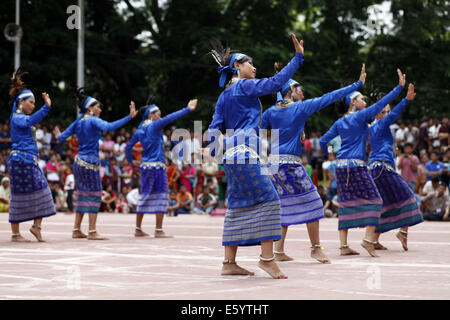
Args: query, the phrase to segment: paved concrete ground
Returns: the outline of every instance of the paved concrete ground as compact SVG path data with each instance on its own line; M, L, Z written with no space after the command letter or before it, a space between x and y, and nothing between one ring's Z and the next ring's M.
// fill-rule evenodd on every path
M0 299L166 299L171 300L186 299L191 300L230 299L389 299L450 299L450 223L426 222L412 228L409 237L409 252L404 252L393 231L382 236L381 241L389 250L380 252L381 258L371 258L359 245L364 230L357 229L349 231L349 244L362 253L358 257L339 257L337 219L325 219L321 221L321 236L326 252L333 262L329 265L319 264L309 257L309 242L305 226L294 226L289 229L286 250L296 261L280 263L282 269L290 278L286 280L274 280L257 268L258 247L243 247L238 250L238 262L243 266L256 272L255 276L224 277L219 274L223 257L221 242L223 218L193 215L166 217L165 230L176 236L172 239L133 238L135 215L100 214L97 228L101 234L111 237L109 241L71 240L71 231L74 217L62 214L44 220L43 233L48 242L22 244L10 242L10 228L6 214L0 214ZM153 234L154 216L147 216L144 220L144 230ZM22 234L30 239L34 237L27 231L32 223L23 223L21 227ZM83 230L88 231L85 219Z

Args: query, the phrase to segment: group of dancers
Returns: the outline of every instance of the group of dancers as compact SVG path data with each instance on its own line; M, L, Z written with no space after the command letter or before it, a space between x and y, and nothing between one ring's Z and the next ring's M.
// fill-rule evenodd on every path
M340 255L356 255L360 253L349 247L347 240L349 229L366 227L366 233L360 245L373 257L379 256L375 250L387 249L378 242L380 234L395 229L400 229L397 235L404 249L408 251L407 242L408 227L423 222L414 194L403 179L394 170L393 138L389 127L400 115L402 111L415 97L414 86L410 84L405 98L391 111L389 103L399 95L406 85L406 76L398 70L399 85L386 95L377 97L377 101L368 108L359 90L364 85L367 75L363 64L358 82L313 99L304 100L302 86L291 78L304 62L304 43L291 34L296 53L289 63L272 77L256 80L256 70L250 57L242 53L233 53L218 42L210 52L219 65L220 87L225 88L218 98L212 121L208 129L210 141L214 139L214 133L223 129L233 129L222 141L226 147L223 159L225 173L228 179L227 192L228 208L225 216L222 241L225 251L221 275L255 275L236 263L237 247L260 245L259 267L275 279L287 279L275 261L294 260L283 251L289 225L306 224L311 244L311 257L322 263L330 263L319 240L319 220L325 216L321 199L301 162L302 147L301 138L307 118L316 112L344 98L347 111L320 140L321 148L325 157L328 153L327 143L337 136L341 136L342 146L337 154L336 175L338 189ZM26 89L21 77L22 73L18 70L13 77L10 94L12 98L11 128L12 148L8 166L11 177L12 194L9 219L12 229L12 241L21 242L28 241L19 233L19 222L35 220L30 232L41 242L41 220L56 213L48 184L37 164L38 154L33 135L33 126L41 121L50 110L51 101L47 93L42 94L45 104L39 111L33 113L35 101L33 93ZM77 209L72 237L94 240L106 240L96 230L96 220L101 201L101 184L99 168L98 142L102 132L118 129L137 115L134 102L130 103L128 116L111 123L100 119L102 104L79 89L77 95L81 116L62 133L56 128L54 132L60 142L76 134L80 150L74 161L74 174L77 187ZM135 237L148 236L142 229L143 214L156 214L155 237L171 237L161 229L168 202L168 182L164 158L162 129L170 123L196 109L197 100L189 101L188 106L163 118L160 110L154 103L154 97L150 96L146 106L139 109L144 118L126 147L126 158L133 163L133 147L139 140L143 147L140 196L137 212ZM260 140L258 129L278 130L277 154L272 153L266 163L254 148ZM259 97L278 92L276 104L263 113ZM85 213L89 214L88 236L81 231L81 223ZM371 148L369 165L366 164L366 144L368 137ZM213 155L208 147L200 150L206 156Z

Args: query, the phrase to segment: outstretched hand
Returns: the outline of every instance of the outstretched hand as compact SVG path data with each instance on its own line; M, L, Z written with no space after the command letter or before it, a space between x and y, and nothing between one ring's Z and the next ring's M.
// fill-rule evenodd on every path
M197 105L198 99L192 99L194 100L190 100L188 104L188 106L190 110L190 111L194 111L195 110Z
M359 80L360 80L364 85L366 80L367 74L365 71L365 63L363 63L361 71Z
M291 34L292 40L297 54L298 53L304 54L303 41L302 39L299 43L294 33Z
M408 90L406 98L409 101L411 101L415 99L416 94L414 90L415 89L413 84L410 83L408 87Z
M46 92L44 92L42 93L42 97L43 99L45 104L49 107L51 107L51 100L49 96Z
M397 71L399 78L399 85L403 86L404 87L406 83L406 74L402 74L401 70L399 69L397 69Z
M135 104L132 100L130 103L129 110L130 108L130 115L133 119L138 113L138 111L136 111Z

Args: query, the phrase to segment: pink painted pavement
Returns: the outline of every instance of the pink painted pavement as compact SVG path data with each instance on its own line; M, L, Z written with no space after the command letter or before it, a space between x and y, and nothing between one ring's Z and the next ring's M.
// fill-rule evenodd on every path
M21 224L21 234L34 241L26 244L10 242L10 227L6 214L0 214L0 299L112 299L187 300L240 299L273 300L296 299L450 299L450 223L426 222L411 228L409 236L409 252L404 252L393 231L381 236L381 243L388 247L389 251L378 251L380 258L371 258L359 245L364 233L363 229L352 229L349 233L349 245L360 252L360 256L340 257L336 218L324 219L320 222L322 243L333 264L323 265L310 258L310 246L305 225L289 227L286 251L296 261L280 263L280 267L288 276L288 280L274 280L257 267L259 247L243 247L238 250L238 263L256 273L254 277L238 276L219 276L224 249L221 245L223 217L188 215L165 218L165 231L176 236L171 239L137 238L133 237L135 214L99 214L97 231L109 237L110 241L73 240L71 236L74 216L62 214L43 220L43 234L47 243L37 243L28 230L32 222ZM143 230L153 234L154 229L154 216L145 216ZM81 229L87 233L87 216Z

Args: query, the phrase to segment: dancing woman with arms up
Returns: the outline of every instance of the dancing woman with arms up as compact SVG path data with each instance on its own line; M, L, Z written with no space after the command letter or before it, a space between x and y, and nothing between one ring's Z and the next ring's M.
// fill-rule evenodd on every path
M113 131L118 129L124 125L137 115L135 108L134 102L131 101L129 108L131 114L121 119L110 123L99 118L102 111L102 104L94 98L86 95L81 87L77 92L77 100L81 115L78 119L71 124L62 134L56 126L54 133L60 143L75 134L78 138L79 150L78 154L75 158L73 171L74 173L77 192L77 204L75 221L72 238L87 238L90 240L107 240L107 238L101 236L97 233L96 228L97 214L99 210L101 202L102 187L99 168L99 140L103 131ZM81 224L85 213L89 214L89 229L88 236L81 232Z
M22 237L19 230L19 223L27 221L34 220L34 223L30 230L39 242L43 242L41 234L41 227L42 219L56 214L55 208L51 192L46 179L42 171L38 165L39 157L35 136L35 125L41 122L50 110L51 102L49 95L46 93L42 93L42 97L45 103L43 107L33 114L35 106L35 97L31 90L27 90L24 83L20 78L25 73L18 69L13 76L10 92L12 108L11 119L11 133L12 147L11 154L8 161L8 171L10 175L11 185L11 198L9 212L9 222L11 223L12 233L11 241L16 242L30 242L26 238Z
M395 229L400 229L396 236L400 240L405 251L408 251L407 242L408 227L423 222L423 218L418 206L415 195L401 175L397 174L395 170L394 151L394 140L391 132L390 127L400 116L402 112L414 99L416 95L413 84L409 84L407 96L392 110L388 104L381 112L375 116L376 120L369 128L369 140L371 147L369 166L373 178L377 186L377 188L383 200L383 204L381 210L380 224L375 228L376 238L375 249L387 249L378 242L380 234ZM405 148L411 148L411 146L406 145Z
M303 91L299 83L291 79L284 85L278 95L277 104L263 113L261 128L265 129L270 127L274 130L278 130L278 144L271 145L276 154L272 152L269 161L278 170L274 175L274 184L281 201L281 213L282 239L275 243L275 249L276 259L280 261L289 261L293 259L284 253L284 243L289 225L302 224L306 223L311 243L311 256L322 263L329 263L329 260L323 252L324 248L320 245L319 232L319 222L324 216L322 200L301 162L302 147L301 138L307 118L329 105L343 98L352 92L360 88L365 82L366 74L363 66L359 81L344 88L336 90L314 99L303 100Z
M248 246L261 245L261 251L259 267L278 280L287 278L280 270L274 260L273 242L281 239L280 200L266 169L260 160L258 153L259 138L256 131L259 130L262 108L258 97L278 91L289 79L303 63L303 41L298 41L296 37L292 34L296 54L287 66L272 78L256 79L256 70L250 57L241 53L231 54L229 48L225 49L219 45L212 51L213 56L220 66L220 87L227 87L221 94L218 99L212 121L208 131L210 137L220 135L218 131L223 128L227 129L227 134L224 143L225 148L224 167L228 180L227 190L228 204L228 209L225 217L222 244L225 248L225 258L222 269L222 275L254 275L236 264L236 257L238 246Z
M382 200L368 168L366 162L366 143L369 129L368 124L386 105L398 96L404 87L406 77L398 68L399 85L388 94L370 107L366 109L366 103L362 98L362 94L356 91L346 97L345 104L348 108L347 114L335 122L329 130L320 140L322 152L326 158L328 154L327 143L339 135L342 140L341 148L337 154L336 169L337 182L339 197L339 231L341 246L341 255L354 255L359 253L349 247L347 241L349 228L366 227L366 234L361 244L371 256L377 257L373 244L376 240L375 229L379 223L382 204Z
M141 171L141 193L137 209L135 237L149 236L142 229L142 221L145 214L155 214L156 220L155 237L162 238L172 237L164 233L162 226L164 215L167 211L168 201L169 199L167 169L165 163L163 144L163 128L174 121L190 112L194 111L197 105L197 100L193 100L189 101L188 106L180 110L161 118L161 111L154 103L154 97L150 96L147 102L147 106L142 107L140 111L143 115L143 120L129 142L126 147L126 156L129 162L133 163L133 147L139 140L144 150L140 167Z

